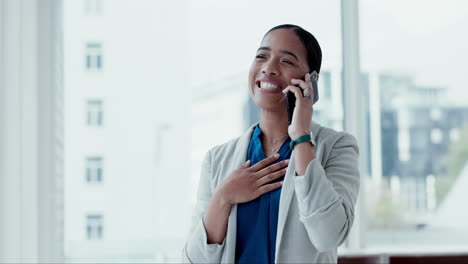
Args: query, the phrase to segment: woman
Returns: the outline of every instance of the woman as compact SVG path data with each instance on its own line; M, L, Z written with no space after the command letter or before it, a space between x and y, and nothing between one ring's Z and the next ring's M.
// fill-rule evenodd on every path
M354 136L323 127L312 121L313 105L313 90L308 72L320 72L321 60L321 49L314 36L300 27L293 25L280 25L267 32L262 41L249 72L249 90L254 102L261 110L260 123L252 126L244 135L212 149L207 153L203 162L193 226L190 237L183 250L183 258L186 262L199 263L337 263L337 248L349 234L354 219L354 207L359 189L358 148ZM288 123L285 95L289 90L296 96L296 103L291 124Z

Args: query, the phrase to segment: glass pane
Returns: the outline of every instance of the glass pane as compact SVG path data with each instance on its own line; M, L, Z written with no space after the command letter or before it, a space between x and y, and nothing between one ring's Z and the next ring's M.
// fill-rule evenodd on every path
M208 149L240 135L248 126L258 121L258 108L250 102L246 80L249 68L263 35L271 27L288 22L300 25L314 34L321 44L323 55L322 71L325 77L319 80L319 90L324 95L315 106L317 121L336 128L342 126L341 99L332 102L332 98L340 98L341 52L340 1L290 0L286 6L284 1L261 0L221 1L214 0L196 1L113 0L96 2L104 12L96 16L82 15L82 1L64 1L65 101L65 252L67 262L135 262L180 263L181 251L188 233L200 172L201 160ZM99 185L83 183L84 160L89 152L105 156L105 169L98 171L98 176L105 172L106 181ZM105 223L96 228L87 226L87 212L102 212ZM105 114L103 107L83 105L88 98L100 98L105 104ZM101 124L106 116L106 125L100 129L87 129L83 116L91 125ZM92 69L103 67L104 58L106 63L106 71L89 71L83 68L83 61ZM102 241L87 240L96 235L103 232ZM87 174L95 180L94 171ZM289 5L295 9L286 10Z
M468 67L468 36L465 32L468 25L468 3L464 1L406 1L378 2L370 0L361 0L360 5L361 54L362 72L369 75L369 117L370 146L369 150L370 178L366 187L367 223L366 243L368 248L380 251L416 251L465 249L468 244L468 216L462 205L468 198L466 194L468 175L468 110L466 82L463 77Z

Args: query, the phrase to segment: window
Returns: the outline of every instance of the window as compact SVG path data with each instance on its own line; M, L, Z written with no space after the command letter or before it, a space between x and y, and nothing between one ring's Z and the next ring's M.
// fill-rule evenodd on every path
M143 0L134 5L124 1L100 2L105 14L84 16L82 7L89 2L89 10L98 0L64 1L65 63L65 114L66 187L66 231L67 261L78 262L85 258L91 262L180 262L180 248L189 229L191 209L195 202L202 161L207 150L241 134L246 127L259 120L259 108L251 101L247 84L248 65L266 30L271 26L290 21L314 33L323 48L323 59L319 85L320 100L314 106L313 120L324 126L342 130L345 113L342 74L341 4L347 1L319 1L293 0L290 4L303 7L293 13L285 13L270 1L228 1L222 4L215 1L189 1L185 6L172 1ZM422 228L456 183L464 151L461 140L467 139L468 111L465 92L454 82L461 79L467 64L455 63L467 57L462 34L468 26L463 16L457 17L465 8L450 9L451 2L440 4L440 15L449 14L448 19L423 19L420 8L435 4L419 0L400 2L396 5L364 0L359 2L361 55L361 74L362 107L365 111L362 130L367 133L360 145L364 167L360 193L367 203L361 206L366 212L355 218L353 229L361 231L344 246L365 245L372 250L401 248L411 250L420 245L439 242L431 238L438 234ZM99 241L103 246L114 247L118 242L133 247L111 256L104 250L80 250L83 246L74 242L84 235L86 216L82 208L102 210L106 215L106 241ZM459 104L439 104L446 96L434 96L441 87L459 92ZM91 181L111 175L105 186L82 184L88 167ZM183 171L179 188L164 188L175 183L169 175L174 168ZM262 23L255 23L255 10L260 9L269 14ZM93 197L83 203L83 191L113 199L97 199ZM169 204L162 198L175 193L179 198ZM449 139L455 148L449 151L452 158L445 159ZM428 23L437 22L434 27L418 26L421 21ZM200 19L200 15L209 10L210 20ZM451 224L455 219L440 218L440 223ZM235 45L233 52L226 52L226 43ZM106 153L101 160L88 160L101 153ZM232 34L234 28L243 28L242 34ZM102 129L104 109L106 112L106 128ZM450 210L457 204L445 199ZM76 126L76 115L84 120ZM191 123L190 127L179 127L180 123ZM138 176L138 180L128 178L129 173ZM173 97L175 88L177 100L162 100ZM454 165L444 165L443 160L451 161ZM168 133L164 127L166 123L172 128ZM189 209L173 211L174 206ZM134 29L148 28L150 22L152 31ZM181 16L154 15L175 13ZM246 101L244 114L240 106ZM187 142L178 140L189 135ZM242 13L245 19L235 20ZM456 51L460 56L448 56ZM320 10L311 16L311 10ZM432 134L432 128L441 130Z
M84 11L86 15L101 15L102 13L102 0L84 0Z
M101 43L87 43L86 48L86 69L89 70L101 70L102 66L102 47Z
M458 58L466 55L466 51L461 52L461 43L438 42L439 39L456 39L466 26L451 22L452 17L461 17L459 2L444 3L412 0L411 5L406 5L403 13L394 2L387 4L378 4L370 0L362 0L360 4L360 27L362 68L374 77L369 86L374 95L368 100L376 106L369 111L380 112L380 119L372 121L378 129L371 130L369 137L381 142L377 148L374 143L368 157L375 166L366 187L370 192L366 193L367 226L365 238L368 249L392 251L425 250L434 248L455 249L466 245L467 235L465 230L466 215L459 214L460 206L466 198L466 182L462 180L467 176L468 154L465 150L468 143L468 105L461 98L466 98L465 82L458 78L466 67L466 61ZM443 50L444 54L434 54L428 63L425 58L435 50ZM415 15L424 4L426 12L414 20ZM434 69L432 65L441 65L449 61L451 65ZM436 75L445 77L441 79L432 78ZM387 52L391 46L392 54ZM408 2L396 1L401 4Z
M327 101L331 99L331 73L328 71L321 71L319 79L319 98L327 100Z
M89 240L101 240L103 237L103 218L102 214L88 214L87 217L86 232L88 241Z
M86 161L86 182L90 183L94 182L98 183L102 182L103 178L102 157L88 157Z
M102 100L88 100L87 103L87 125L90 126L102 126L103 121L103 117Z

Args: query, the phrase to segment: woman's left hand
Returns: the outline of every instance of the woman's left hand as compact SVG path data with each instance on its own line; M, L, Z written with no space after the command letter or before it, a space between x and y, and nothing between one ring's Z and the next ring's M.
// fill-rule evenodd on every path
M314 95L310 78L310 74L306 73L305 77L305 81L300 79L292 79L291 81L293 85L289 85L286 89L282 90L285 94L289 91L293 92L296 98L296 102L291 123L288 128L288 134L293 140L309 132L310 128L310 124L312 119L313 109L313 101ZM304 95L310 94L310 97L304 97L301 92L302 89ZM295 86L298 85L299 87Z

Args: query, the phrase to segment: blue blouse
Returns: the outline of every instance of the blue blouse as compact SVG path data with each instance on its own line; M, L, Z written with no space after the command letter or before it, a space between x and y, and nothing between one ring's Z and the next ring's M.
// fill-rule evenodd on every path
M238 204L237 211L236 252L235 263L274 263L275 259L275 250L280 196L282 188L278 188L255 199L249 202ZM247 159L251 161L251 166L266 158L260 138L262 132L258 124L253 131L248 150ZM290 137L283 143L278 152L280 156L274 163L290 158L291 152L289 147ZM284 180L283 176L276 181Z

